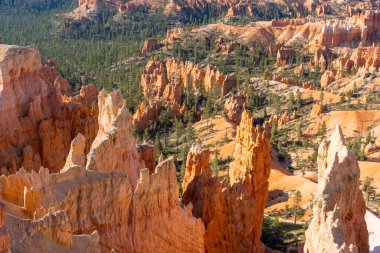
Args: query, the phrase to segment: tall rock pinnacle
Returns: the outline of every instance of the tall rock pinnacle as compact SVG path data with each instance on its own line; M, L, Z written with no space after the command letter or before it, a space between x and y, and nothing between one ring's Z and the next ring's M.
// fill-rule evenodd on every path
M304 250L307 253L353 252L369 252L368 233L366 223L364 219L366 208L362 192L359 187L360 170L356 159L354 153L347 148L341 128L338 124L330 139L330 143L323 141L320 146L318 152L318 186L315 200L313 208L313 218L306 233L306 240Z

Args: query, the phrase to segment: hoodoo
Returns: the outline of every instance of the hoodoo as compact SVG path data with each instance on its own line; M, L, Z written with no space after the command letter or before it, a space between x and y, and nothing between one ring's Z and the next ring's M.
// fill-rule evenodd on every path
M306 240L304 249L306 253L354 252L369 252L368 232L365 217L366 207L362 192L359 187L360 170L356 159L354 153L347 148L342 131L339 125L336 128L329 141L323 141L320 146L318 152L318 186L313 207L313 218L306 233Z
M187 204L191 202L193 206L193 215L202 219L206 229L204 237L205 245L205 252L264 252L264 246L260 241L264 210L268 192L268 180L270 172L270 145L269 140L270 130L269 123L262 126L254 126L252 114L248 111L244 111L237 131L235 152L233 156L235 161L230 164L229 174L230 180L228 185L223 184L217 176L212 177L206 167L202 170L200 164L191 162L187 164L185 179L194 178L187 185L183 197L183 203ZM188 158L193 158L193 153L202 154L193 150L189 153Z

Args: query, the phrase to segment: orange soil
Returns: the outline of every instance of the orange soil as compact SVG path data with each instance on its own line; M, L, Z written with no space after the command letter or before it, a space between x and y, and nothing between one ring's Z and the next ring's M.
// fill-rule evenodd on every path
M319 123L324 121L326 125L327 131L327 136L331 135L337 124L341 125L343 132L346 138L351 138L360 135L365 136L369 130L376 126L380 124L380 110L374 110L370 111L335 111L322 115L321 118L316 118L311 121L309 126L306 131L309 134L316 134L318 130Z
M206 147L211 144L210 151L212 152L217 148L220 153L220 158L225 159L232 156L234 149L235 145L236 125L227 120L225 117L216 116L209 119L205 119L198 122L193 126L196 133L198 143L201 142L202 146ZM227 137L229 141L224 143L223 140ZM213 153L211 158L213 157Z

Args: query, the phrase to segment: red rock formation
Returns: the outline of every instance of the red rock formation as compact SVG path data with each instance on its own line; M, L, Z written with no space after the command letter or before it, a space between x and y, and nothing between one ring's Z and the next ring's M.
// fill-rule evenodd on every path
M293 111L289 118L290 121L292 121L296 119L297 118L297 114L296 111Z
M72 149L64 154L66 159L65 166L61 173L50 173L49 169L41 167L37 173L33 170L29 172L22 168L14 174L0 177L0 199L6 203L7 210L10 214L5 226L10 232L9 237L3 227L5 215L0 204L0 247L4 253L11 246L12 252L66 252L85 252L92 253L109 252L113 249L118 252L204 252L204 226L201 220L191 216L192 206L184 206L179 203L179 192L174 162L172 158L161 162L151 176L148 169L141 170L140 179L137 174L144 165L140 160L132 133L132 119L119 92L108 93L103 91L98 95L99 113L98 120L94 119L99 130L87 157L87 163L85 168L85 146L88 134L78 135L67 147ZM28 119L38 119L44 123L43 117L48 116L54 131L58 133L70 131L70 135L61 136L60 140L65 142L72 139L72 134L78 134L79 130L55 124L55 114L50 114L52 110L62 109L67 117L61 120L78 120L77 124L85 124L86 115L80 114L77 109L94 101L87 100L96 97L97 92L87 86L78 97L71 97L68 90L64 89L66 84L50 67L42 72L39 59L33 58L39 53L33 48L12 47L0 52L1 77L0 82L0 111L7 112L6 119L20 125L20 118L23 114ZM53 154L59 158L56 152L63 152L60 147L52 145L50 149L44 148L40 149L42 159ZM24 165L28 165L35 160L30 150L34 143L30 143L30 147L24 148ZM1 134L12 137L8 123L1 118ZM5 147L0 151L14 159L13 152ZM18 136L20 143L32 137ZM39 97L39 103L30 100L33 96ZM1 145L13 140L7 137ZM51 84L55 92L49 93ZM49 136L49 132L43 132L45 138ZM23 122L28 131L28 122ZM52 143L53 136L48 141ZM143 238L149 238L148 242Z
M296 86L301 87L305 89L314 89L311 87L311 83L307 81L305 82L295 80L292 78L287 77L283 77L280 75L275 75L274 77L273 75L273 80L284 83L291 86Z
M277 122L277 126L280 127L284 126L287 123L291 121L296 119L297 118L296 111L293 111L291 115L286 111L281 115L277 115L275 114L271 115L271 116L269 121L272 125L273 121Z
M86 163L85 150L85 138L82 134L78 134L78 136L74 138L71 144L70 151L66 159L66 161L65 165L61 171L62 172L63 172L72 167L79 166L84 167Z
M295 66L294 73L296 76L301 76L304 71L304 67L305 68L303 64L301 64L297 67L296 68Z
M193 144L187 156L186 165L186 170L182 185L182 189L186 189L188 184L194 179L195 175L200 175L202 171L208 175L210 178L211 174L211 170L209 160L210 162L210 151L207 149L203 149L199 146Z
M144 45L141 52L143 54L150 53L157 49L160 46L158 41L155 39L149 39L145 41L144 40Z
M131 183L135 188L140 169L144 167L143 163L139 160L139 156L132 133L132 118L130 114L123 98L119 91L108 94L105 90L104 90L99 93L98 101L99 111L98 124L99 122L99 130L97 136L92 144L91 149L87 157L87 162L86 169L104 172L118 171L128 174L131 179Z
M92 97L88 93L97 89L84 88L77 97L72 97L69 85L53 68L42 64L38 50L33 47L23 47L0 45L0 112L2 116L0 120L0 167L5 167L10 171L14 171L23 165L29 170L38 170L40 165L47 167L52 171L59 171L63 166L70 148L71 141L79 132L86 137L86 151L88 151L97 131L97 108Z
M368 233L365 219L366 207L362 192L359 187L360 170L357 161L353 152L347 149L345 145L344 137L339 125L338 125L330 140L330 144L325 141L320 145L318 153L318 187L313 207L313 218L306 232L306 240L304 250L306 253L329 252L369 252Z
M108 5L115 6L119 6L121 4L121 0L78 0L78 5L81 6L86 6L87 8L91 8L93 6L100 6L105 4Z
M242 4L241 2L237 4L230 7L229 7L226 17L244 16L252 16L254 15L254 11L253 8L249 4L243 3Z
M186 108L181 107L181 91L188 89L192 89L194 93L199 93L220 91L220 95L224 96L236 85L237 81L235 74L223 75L216 69L209 66L205 69L202 69L197 65L192 62L181 62L173 59L164 62L150 60L145 68L141 78L141 83L143 94L149 100L148 105L144 104L140 104L134 116L134 124L138 132L143 132L148 125L150 121L154 121L158 119L159 114L162 108L169 108L172 115L178 118Z
M282 47L277 51L276 64L277 66L281 66L285 65L291 61L295 60L295 58L296 52L292 49L286 49L283 47Z
M346 52L344 55L337 58L332 62L332 70L325 71L321 78L321 87L326 88L331 83L344 77L344 74L348 74L357 73L360 71L367 72L378 72L380 69L380 47L370 46L372 47L363 47L363 43L360 43L358 48L354 49L351 53Z
M327 71L326 71L322 74L321 79L321 87L323 88L327 88L329 84L330 84L335 81L335 76L334 72L333 72L329 70Z
M218 84L222 96L226 95L236 84L237 81L234 73L226 76L222 74L217 70L209 66L204 70L197 65L191 62L182 62L175 60L169 60L165 63L157 61L149 61L142 75L141 84L144 95L149 98L154 98L180 103L180 89L188 88L188 86L192 87L194 91L205 92L209 92L214 90L214 86Z
M310 118L318 117L318 116L322 115L324 111L324 107L323 106L320 102L316 102L315 104L314 102L312 109L310 113Z
M316 50L315 50L313 63L310 65L314 66L314 65L318 66L319 70L322 72L326 70L328 66L331 62L331 60L335 57L331 51L327 48L318 46Z
M159 117L161 111L163 107L161 101L150 101L146 103L142 102L138 107L135 114L133 116L133 124L135 128L138 132L142 132L153 122L157 121Z
M224 108L227 113L227 118L237 124L240 124L241 117L246 101L246 97L243 95L237 94L239 95L235 95L227 100L224 105Z
M369 70L371 69L375 71L379 71L380 65L380 47L374 47L376 46L368 47L363 47L361 43L358 48L356 48L350 56L348 55L341 57L337 59L333 62L333 67L340 72L344 71L349 73L353 68L356 72L363 68Z
M240 45L239 43L235 41L233 42L224 42L221 38L217 43L216 47L216 51L219 52L223 52L227 54L230 54L236 47Z
M359 14L353 16L344 22L340 22L328 23L324 25L322 31L320 44L329 47L333 47L341 45L348 42L358 42L367 43L372 41L376 37L380 30L379 26L380 22L380 13L376 11L366 11L366 12Z
M236 142L237 142L234 153L234 161L230 164L229 175L229 185L222 185L218 177L211 177L203 169L203 174L199 171L187 171L188 175L196 174L194 179L188 184L183 196L183 203L188 204L190 201L194 205L193 212L193 216L201 218L205 225L206 229L204 237L206 252L264 252L264 246L260 241L264 210L268 191L268 179L270 171L270 148L269 137L270 133L269 124L264 127L254 126L252 116L248 111L244 111L240 125L237 130Z
M57 243L66 247L71 248L71 234L91 233L98 229L102 252L108 252L112 249L121 252L135 251L140 252L166 252L170 251L191 252L203 252L204 245L203 241L204 227L201 220L193 218L191 214L191 206L181 207L178 201L179 193L174 162L172 158L161 163L157 166L154 174L150 176L148 168L142 171L134 192L128 175L116 172L108 173L100 173L79 167L71 167L63 173L49 175L47 170L43 169L38 173L32 172L31 174L24 171L9 177L1 177L3 194L2 200L11 201L10 196L3 193L17 192L22 199L14 205L28 209L30 197L27 193L33 191L39 196L40 201L34 210L29 210L36 219L40 219L53 212L60 212L64 214L67 222L58 222L44 227L43 232L47 226L58 233L63 230L58 226L65 226L63 235L46 234ZM7 227L12 230L12 242L18 247L34 241L33 234L29 234L24 241L20 241L23 237L16 237L25 230L25 225L17 225L20 219L16 218ZM147 242L144 235L149 236L150 240ZM179 233L184 229L190 233ZM23 182L26 184L14 184L14 182ZM162 234L166 235L163 241Z
M136 252L204 252L204 240L203 242L204 226L201 220L191 216L191 205L181 208L179 201L179 192L176 175L176 169L172 158L169 159L159 164L156 168L155 174L149 175L149 170L141 171L140 180L134 193L132 210L132 224L130 232L133 236L134 248ZM150 238L149 243L143 238ZM165 240L162 239L162 235L165 235ZM131 249L126 246L125 249Z
M139 157L140 161L144 161L145 165L145 167L149 169L151 175L152 174L153 174L155 170L155 160L156 156L155 151L155 147L153 143L151 142L149 142L147 143L138 144L137 146L137 150L139 154Z
M4 226L5 222L6 222L7 216L5 205L2 203L0 203L0 252L9 253L10 251L10 237L9 233Z

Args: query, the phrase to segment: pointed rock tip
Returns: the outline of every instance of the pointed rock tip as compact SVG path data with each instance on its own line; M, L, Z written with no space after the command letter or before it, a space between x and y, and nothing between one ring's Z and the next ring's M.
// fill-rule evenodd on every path
M80 134L82 133L77 133L79 134L73 139L74 142L78 142L85 141L85 139L84 135Z
M345 140L344 135L341 128L340 124L337 124L334 131L331 136L331 142L333 141L337 142L335 141L341 141L344 145Z

